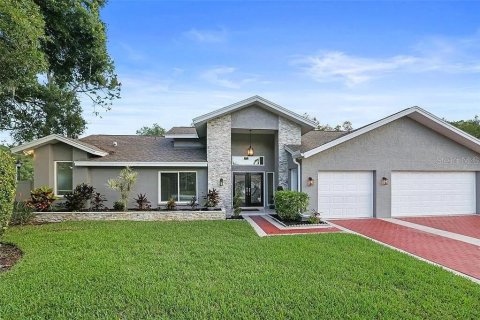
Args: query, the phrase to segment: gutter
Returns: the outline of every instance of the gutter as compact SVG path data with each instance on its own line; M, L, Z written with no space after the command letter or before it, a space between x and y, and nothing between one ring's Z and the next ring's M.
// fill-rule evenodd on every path
M296 160L298 159L293 157L292 159L293 161L297 166L297 191L301 192L301 164Z

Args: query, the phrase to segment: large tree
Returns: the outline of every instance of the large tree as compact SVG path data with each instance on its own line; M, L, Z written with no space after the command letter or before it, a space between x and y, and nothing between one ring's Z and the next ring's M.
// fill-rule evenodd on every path
M139 135L158 136L164 136L166 132L166 130L157 123L154 123L151 127L145 126L136 131L136 134Z
M38 57L33 53L26 53L16 44L9 47L7 39L25 24L23 32L29 35L35 30L36 34L31 41L38 39L33 47L37 48L39 60L33 76L29 76L28 81L19 81L11 80L6 87L1 79L1 85L4 89L0 91L0 130L9 130L17 143L54 133L59 133L72 137L76 137L85 131L86 123L82 116L81 102L90 101L93 106L93 112L98 114L99 109L109 109L113 100L119 98L120 84L115 73L113 61L108 54L106 46L106 28L100 17L100 10L105 4L104 0L6 0L0 8L0 15L10 17L7 29L0 23L0 35L6 35L0 44L3 50L9 49L13 58L22 55ZM39 21L29 25L24 19L32 14L27 9L39 15ZM9 67L14 59L0 60L0 68ZM15 10L17 3L27 8L19 13Z
M473 118L474 119L466 120L454 121L450 122L451 124L475 137L480 139L480 119L478 115Z

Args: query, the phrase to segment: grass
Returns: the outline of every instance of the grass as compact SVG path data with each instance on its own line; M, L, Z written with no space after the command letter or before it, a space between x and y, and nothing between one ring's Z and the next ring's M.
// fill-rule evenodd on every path
M406 319L480 319L480 286L464 278L356 236L345 234L328 234L258 238L245 221L213 221L207 222L77 222L11 228L3 241L16 243L24 252L24 258L10 271L0 275L0 319L65 319L106 318L125 319L166 318L199 319L205 318L258 319L276 318L317 319L325 318Z

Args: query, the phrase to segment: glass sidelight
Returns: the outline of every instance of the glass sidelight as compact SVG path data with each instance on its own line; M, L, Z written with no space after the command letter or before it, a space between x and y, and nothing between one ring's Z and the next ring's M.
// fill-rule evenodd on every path
M253 207L264 206L264 194L263 185L264 187L263 178L263 173L234 173L234 196L239 195L242 201L242 206L247 207L251 206Z

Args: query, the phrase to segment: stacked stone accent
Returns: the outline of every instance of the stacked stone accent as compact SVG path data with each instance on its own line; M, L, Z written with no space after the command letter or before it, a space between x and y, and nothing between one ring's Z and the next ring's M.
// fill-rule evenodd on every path
M208 121L207 126L207 150L208 172L208 189L214 189L218 190L220 197L220 205L226 209L227 213L231 212L232 204L232 190L231 141L231 115L229 114L224 116ZM220 186L220 179L223 179L223 186Z
M146 211L112 212L82 212L78 213L68 212L38 212L35 216L34 221L39 223L50 222L77 221L182 221L205 220L222 220L226 219L226 214L224 210L220 211L180 211L167 211L163 212L153 211Z
M279 154L278 165L278 184L285 189L289 188L288 187L288 173L288 157L291 157L285 149L285 145L297 145L301 144L301 127L293 122L289 120L279 116L278 143L278 150Z

